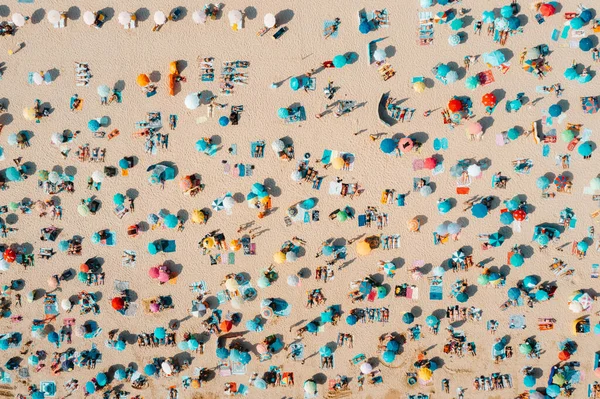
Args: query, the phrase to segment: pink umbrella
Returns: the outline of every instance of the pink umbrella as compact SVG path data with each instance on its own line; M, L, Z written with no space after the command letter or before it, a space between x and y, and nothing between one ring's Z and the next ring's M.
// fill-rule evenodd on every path
M471 123L467 128L467 130L469 134L474 136L482 133L483 132L483 128L481 124L478 122L473 122L475 123Z
M158 279L160 283L165 283L169 281L170 277L169 273L168 273L164 271L160 271L158 275Z
M266 354L268 352L268 348L263 344L262 343L257 345L256 349L259 354Z
M151 303L150 306L150 311L154 313L155 313L159 312L160 308L159 304L157 303Z
M410 152L413 148L414 144L413 140L409 138L402 138L399 142L398 147L402 153L406 153Z
M155 279L159 277L159 271L158 267L151 267L148 272L149 277L153 279Z

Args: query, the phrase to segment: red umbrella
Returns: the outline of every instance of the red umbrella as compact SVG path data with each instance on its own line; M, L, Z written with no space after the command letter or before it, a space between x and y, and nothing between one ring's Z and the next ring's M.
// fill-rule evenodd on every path
M566 361L570 359L570 354L568 351L564 350L558 353L558 356L559 360L564 361Z
M431 157L424 159L424 168L429 170L433 170L436 166L437 165L437 161L435 158Z
M112 305L113 309L118 311L123 309L125 305L125 301L120 297L114 297L111 302L111 307Z
M491 107L495 105L497 100L494 94L492 93L486 93L482 98L482 103L484 106L488 106Z
M158 278L159 274L159 270L158 267L151 267L148 272L149 277L153 279L154 279Z
M540 14L541 14L546 17L553 15L556 11L555 7L551 4L547 3L545 3L541 5L539 9Z
M448 109L452 112L457 112L461 110L462 108L462 103L460 100L456 99L453 99L449 101L448 105Z
M521 209L516 209L512 214L515 220L517 221L521 221L525 220L527 215L525 211Z
M220 329L224 332L229 332L232 328L233 325L231 321L229 320L225 320L220 323Z
M7 249L6 249L3 255L4 260L5 260L9 263L11 263L15 261L16 259L16 255L15 251L9 248Z
M84 263L80 265L80 271L85 273L89 272L89 265L88 265L85 263Z

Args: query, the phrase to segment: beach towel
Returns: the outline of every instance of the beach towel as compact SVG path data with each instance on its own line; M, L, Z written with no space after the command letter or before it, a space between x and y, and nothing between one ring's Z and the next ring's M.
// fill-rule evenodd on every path
M510 316L509 317L509 328L512 329L523 329L526 327L525 320L525 316L523 315L512 315Z
M430 282L430 290L429 299L432 300L442 300L443 298L443 280L438 278L433 278Z
M167 253L171 253L176 251L176 241L174 240L162 240L162 248L163 252Z
M264 154L265 142L263 141L254 141L256 142L251 142L251 152L250 154L252 158L264 158ZM259 154L259 147L262 147L262 152L261 150Z
M289 345L289 352L293 354L296 360L302 360L304 359L305 345L301 343L294 343Z
M51 381L41 381L40 384L40 391L45 393L45 397L54 397L56 394L56 386L55 382Z
M327 149L325 149L322 156L321 161L322 164L325 165L329 164L331 161L332 151Z
M328 36L331 38L337 38L338 36L339 28L339 24L334 20L325 20L323 24L323 36L325 36L328 32L329 34L328 30L331 26L335 26L337 23L338 27L334 30L335 31Z

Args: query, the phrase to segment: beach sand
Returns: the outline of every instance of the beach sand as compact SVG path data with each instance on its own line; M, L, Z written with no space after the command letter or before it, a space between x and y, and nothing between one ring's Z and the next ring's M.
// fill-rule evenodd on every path
M280 334L286 344L293 342L295 329L318 317L323 308L305 309L306 291L321 287L329 305L342 304L343 320L354 306L389 306L389 323L328 326L316 336L305 334L306 356L313 355L302 365L285 359L285 351L274 355L271 362L259 363L255 351L246 376L216 377L199 390L180 391L181 397L222 397L223 385L227 380L246 384L253 371L262 374L272 364L294 372L296 385L291 388L250 389L249 397L302 397L302 381L315 377L321 394L326 394L328 380L339 374L351 377L352 397L403 398L406 392L435 392L434 398L453 398L457 386L468 388L465 398L493 397L471 389L472 377L499 372L512 374L513 388L494 393L494 397L510 398L525 390L518 370L529 364L540 370L539 386L545 386L550 367L557 362L557 343L568 337L576 340L580 348L572 359L580 362L586 377L573 396L582 399L593 376L592 362L597 343L592 334L574 336L570 325L577 316L568 310L567 299L574 289L593 289L598 283L590 279L590 267L598 255L592 247L583 261L552 246L541 253L531 241L534 225L545 222L555 223L562 208L573 207L579 220L576 230L566 230L559 244L584 239L596 205L582 190L599 172L596 156L587 162L574 152L568 173L574 177L573 193L542 200L535 183L538 176L563 172L553 158L567 150L560 138L546 159L531 137L523 137L503 147L495 146L495 135L517 125L527 130L557 98L548 94L533 107L537 86L561 82L566 89L560 103L568 105L566 120L596 130L597 117L582 113L579 96L599 94L597 79L585 85L566 81L561 74L574 60L590 66L591 54L563 47L568 41L550 42L550 32L564 23L562 15L552 16L539 26L527 4L521 2L525 33L509 37L506 47L493 43L492 37L474 35L472 23L463 30L468 40L455 48L448 45L449 26L436 25L433 46L416 45L418 2L322 2L262 1L252 5L241 1L226 2L221 19L200 26L193 23L190 15L201 3L129 0L126 8L139 16L139 28L126 32L116 20L124 5L105 2L110 20L99 30L87 27L80 18L84 11L98 9L97 1L12 4L0 8L3 18L15 12L33 16L32 22L0 41L0 52L7 68L0 83L2 96L10 101L8 113L0 117L5 126L0 140L6 154L0 168L10 167L15 157L34 164L36 170L64 170L75 174L75 193L52 196L64 210L63 219L55 222L32 215L9 215L3 218L20 230L2 241L35 249L48 245L38 239L40 228L53 224L62 229L59 240L79 235L85 238L81 258L59 253L27 270L16 264L1 276L2 285L20 277L26 282L22 295L33 289L48 289L46 279L95 256L102 259L106 285L87 287L75 280L62 283L58 301L86 290L100 295L100 316L61 313L55 326L62 326L62 317L75 317L78 323L94 319L104 331L94 341L104 356L96 368L51 376L47 368L31 375L31 383L53 379L60 386L58 397L65 395L61 384L73 376L83 384L98 373L134 363L141 369L155 357L192 358L192 367L215 367L217 338L210 336L202 356L172 347L138 348L133 335L186 318L194 295L188 286L203 279L214 295L226 273L246 272L255 280L284 242L297 235L308 242L299 261L276 266L280 279L270 287L258 290L258 299L242 305L243 321L233 331L245 331L244 323L260 313L260 298L283 297L294 307L291 316L268 323L263 332L249 332L241 338L253 347L269 334ZM439 336L425 332L420 341L405 343L398 358L405 365L393 369L377 363L377 338L384 333L407 333L401 314L410 310L422 326L427 316L457 303L446 297L455 277L469 280L471 297L465 305L483 309L482 321L452 324L477 345L477 357L456 358L442 353L448 320L442 319ZM461 211L465 196L457 196L449 168L462 158L489 159L492 166L471 187L471 194L494 195L504 200L521 194L535 210L517 233L503 227L507 240L501 247L482 252L476 235L500 229L498 206L483 220ZM207 113L205 105L191 112L184 107L184 97L191 92L218 93L218 83L200 83L197 57L215 57L215 64L231 60L249 60L248 86L237 86L232 97L219 96L217 101L245 107L238 126L220 127L217 121L223 110L204 123L195 122ZM460 247L472 247L474 262L492 257L490 264L506 274L506 287L497 289L475 286L479 269L445 275L444 301L429 301L427 277L415 282L407 271L414 261L424 260L424 272L443 264ZM379 234L401 234L401 248L388 251L375 250L367 257L356 257L355 244L348 247L347 266L326 284L314 280L314 267L325 263L323 258L313 258L324 240ZM206 226L186 223L184 231L149 230L134 240L125 236L127 227L162 209L187 216L195 208L205 208L228 191L237 201L231 215L215 211ZM556 281L548 267L556 255L577 269L573 278L559 278L557 294L548 302L500 311L507 290L528 274L540 275L542 281ZM219 228L229 240L239 238L238 225L253 220L266 231L256 241L256 255L236 254L235 265L210 265L209 256L201 256L197 243L206 233ZM437 137L448 137L450 149L438 153L447 171L430 179L436 189L427 199L411 191L404 207L379 204L382 190L412 191L412 177L432 175L427 171L412 171L412 160L433 155L432 142ZM326 176L320 192L289 179L299 159L308 151L313 167L325 148L356 154L353 171L319 170ZM437 111L425 119L422 112L444 107L453 94L471 96L476 117L486 128L481 142L468 142L463 125L450 132ZM114 280L128 281L138 303L155 295L172 295L176 308L148 316L140 309L134 318L123 317L110 308ZM383 279L392 291L385 299L353 306L347 298L350 282L377 273L377 260L393 260L399 266L396 277ZM461 67L464 55L477 55L499 48L510 54L511 69L504 75L494 70L496 82L471 92L464 87L464 78L487 69L481 60L467 72ZM173 161L180 176L199 173L206 189L194 198L183 195L176 180L165 184L164 190L148 184L147 166L163 161ZM143 140L132 137L136 123L151 111L161 111L170 146L154 156L143 153ZM331 211L348 205L361 214L367 206L376 206L389 215L389 225L382 230L358 228L355 219L344 223L326 218ZM317 74L317 92L290 91L288 78L303 74L345 52L356 52L359 59L341 69L327 69ZM424 143L421 153L396 158L384 155L368 134L410 135ZM553 71L542 81L520 69L518 58L522 49L547 42L552 52L548 59ZM378 120L377 107L382 93L388 92L416 110L412 121L386 128ZM440 367L429 386L408 388L406 378L419 351L426 349ZM335 99L353 100L362 105L348 116L313 118L328 103L320 91L330 79L340 88ZM123 156L136 156L138 161L127 177L106 178L99 193L86 190L86 178L106 165L116 165ZM255 182L264 183L273 197L274 213L259 221L243 199ZM391 27L364 35L358 33L357 11L364 7L389 9ZM385 83L366 59L367 43L379 37L397 74ZM286 208L309 197L317 197L321 221L285 226ZM362 352L382 371L384 383L357 391L358 366L349 366L349 359ZM33 176L0 193L1 202L47 199ZM42 299L12 311L25 319L20 324L0 320L1 332L20 331L29 340L31 319L42 317ZM354 348L335 348L335 369L319 370L319 347L336 341L338 332L354 333ZM434 246L431 232L446 219L464 225L460 241ZM329 183L337 177L362 185L366 191L354 200L328 195ZM279 40L256 36L266 12L277 13L279 23L290 28ZM66 161L50 142L51 134L66 129L81 130ZM166 24L159 32L152 32L152 14L159 8L166 12L177 5L188 8L183 20ZM169 261L179 273L176 284L159 285L147 276L149 267ZM118 128L122 134L110 141L94 138L86 127L89 119L109 116L107 131ZM36 99L49 103L54 111L39 124L24 120L21 111ZM166 82L169 62L177 60L187 81L176 96L168 97ZM439 62L454 63L462 80L444 87L429 71ZM286 126L277 116L277 109L299 103L307 109L307 121ZM286 136L293 140L297 159L290 162L279 161L269 146L272 141ZM114 193L136 195L135 212L118 219L111 210ZM106 148L106 163L80 163L74 155L78 145ZM495 338L509 336L515 355L496 365L489 354ZM166 386L181 385L181 377L151 379L149 388L140 392L145 398L166 397ZM101 105L95 88L102 84L122 86L123 104ZM546 352L537 361L518 354L518 344L534 335ZM74 62L88 62L93 75L89 88L74 86ZM222 161L255 165L253 176L241 178L224 174ZM103 204L96 216L80 217L76 209L81 199L95 195ZM177 240L177 252L150 256L146 243L159 239ZM41 8L70 11L66 29L53 29ZM506 266L506 254L514 244L525 246L526 264L518 269ZM457 6L470 9L467 19L479 18L483 10L500 7L506 3L465 1ZM148 73L158 84L158 94L147 99L135 82L139 73ZM101 228L118 232L115 247L92 245L89 238ZM124 353L103 347L109 331L115 329L129 338ZM8 147L5 137L21 130L32 131L31 148ZM193 144L202 137L212 137L221 149L214 158L197 152ZM54 83L40 86L26 84L29 71L54 70ZM405 282L419 286L419 300L393 297L393 286ZM245 11L245 29L234 33L227 22L227 11L234 9ZM485 116L480 96L493 91L502 102L492 116ZM338 38L322 39L323 21L337 17L342 20ZM504 104L522 91L530 100L518 113L505 113ZM534 163L530 176L513 173L511 160L530 157ZM410 77L424 76L436 84L420 95L411 90ZM305 268L311 272L298 289L285 284L286 276ZM445 216L437 213L436 199L454 197L458 205ZM498 170L510 178L507 190L491 189L490 179ZM177 332L204 333L199 319L186 319ZM137 264L134 269L121 266L122 250L137 250ZM507 323L511 314L525 314L527 329L510 330ZM251 159L250 141L265 140L265 158ZM537 317L554 317L557 321L554 331L537 331ZM82 112L69 112L69 98L76 92L84 101ZM405 222L418 215L422 223L421 233L408 233ZM495 336L486 331L485 323L492 318L501 323ZM89 349L92 341L74 337L72 348ZM55 351L47 341L34 340L33 350ZM168 115L178 114L177 130L168 131ZM575 11L578 1L562 1L562 11ZM450 378L451 394L441 393L441 379ZM11 57L5 54L22 41L26 46ZM237 155L227 155L227 148L236 143ZM18 356L18 350L11 349L0 357ZM280 88L270 89L271 82L281 82ZM566 125L555 126L559 135ZM223 313L233 309L224 303ZM127 383L123 389L136 393ZM14 392L25 392L18 384Z

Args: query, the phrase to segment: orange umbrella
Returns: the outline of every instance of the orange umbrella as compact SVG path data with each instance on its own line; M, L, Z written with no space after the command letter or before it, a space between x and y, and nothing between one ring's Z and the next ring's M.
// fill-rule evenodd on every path
M559 360L564 361L566 361L570 359L570 354L568 351L564 350L558 353L558 356Z
M176 75L174 74L169 74L168 77L168 81L167 79L168 84L169 94L170 96L174 96L175 95L174 91L176 80Z
M482 98L482 103L484 106L488 106L491 107L495 105L497 100L494 94L492 93L486 93Z
M185 176L181 178L179 184L181 190L186 191L192 188L193 183L192 180L192 176Z
M85 263L84 263L80 265L80 271L85 273L89 272L89 265L88 265Z
M4 260L5 260L9 263L11 263L15 261L16 259L16 255L15 251L9 248L7 249L6 249L3 255Z
M420 228L420 224L418 219L417 218L413 218L407 222L407 226L410 232L418 232Z
M456 99L453 99L449 101L448 105L448 109L452 112L457 112L461 110L462 108L462 103L460 100Z
M177 66L177 61L173 61L169 63L169 70L170 74L178 75L179 73Z
M145 74L142 74L138 75L136 80L137 84L141 87L143 87L147 86L150 82L149 76Z
M225 320L220 323L220 329L224 332L229 332L232 328L233 325L231 321L229 320Z

